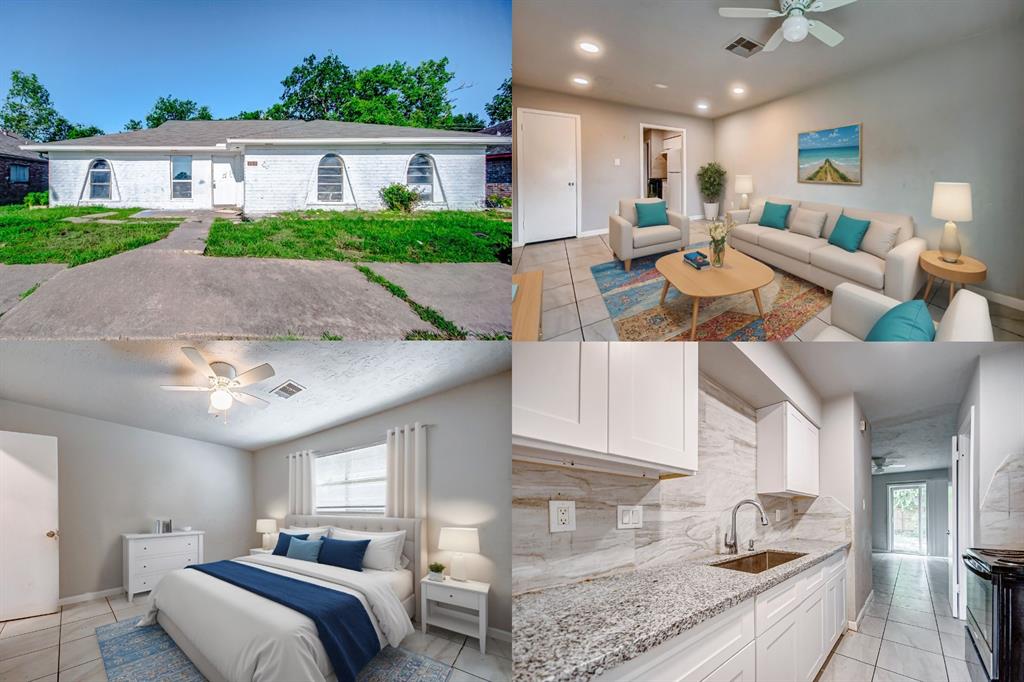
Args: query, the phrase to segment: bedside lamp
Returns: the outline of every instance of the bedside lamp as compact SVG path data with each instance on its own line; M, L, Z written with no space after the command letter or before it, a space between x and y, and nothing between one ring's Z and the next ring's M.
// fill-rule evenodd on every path
M942 260L951 263L956 263L961 255L961 247L957 232L955 221L963 221L968 222L973 219L971 189L970 183L945 182L934 182L933 197L931 213L932 217L947 221L939 245L939 249Z
M256 525L256 532L263 534L263 539L262 546L265 550L270 548L270 537L278 531L277 524L275 519L258 519Z
M741 194L740 203L740 209L749 209L749 201L748 194L753 192L752 175L736 175L734 187L736 193Z
M450 577L455 580L466 581L463 553L479 553L478 528L441 527L438 549L444 551L453 551L452 562Z

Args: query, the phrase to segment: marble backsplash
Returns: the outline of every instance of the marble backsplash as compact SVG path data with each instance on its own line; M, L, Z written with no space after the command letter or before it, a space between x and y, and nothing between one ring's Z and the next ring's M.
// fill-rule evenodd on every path
M766 510L770 523L766 528L755 523L756 510L746 506L738 512L738 534L744 547L751 537L760 542L793 539L849 540L852 533L850 511L831 497L793 499L756 495L756 430L754 409L702 374L699 393L699 472L695 476L659 481L518 461L513 461L513 592L517 594L665 561L700 558L724 552L724 537L730 526L732 505L744 498L757 498ZM566 533L548 532L548 501L557 499L575 500L577 531ZM644 526L640 530L616 530L616 505L644 505Z
M979 529L980 533L979 545L985 547L1019 548L1024 546L1024 453L1016 453L1006 457L997 469L987 490L984 495L980 509Z

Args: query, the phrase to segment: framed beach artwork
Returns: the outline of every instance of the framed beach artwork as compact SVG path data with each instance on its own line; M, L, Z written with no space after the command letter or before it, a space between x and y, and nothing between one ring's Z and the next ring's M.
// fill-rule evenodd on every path
M798 133L798 182L805 183L851 185L860 185L862 176L861 136L862 124L853 124L839 127Z

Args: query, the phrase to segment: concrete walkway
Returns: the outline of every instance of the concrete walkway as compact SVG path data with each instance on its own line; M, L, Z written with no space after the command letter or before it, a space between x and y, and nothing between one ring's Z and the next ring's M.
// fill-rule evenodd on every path
M34 286L40 285L67 267L62 264L46 264L14 265L0 264L0 315L2 315L19 303L21 295Z
M154 250L179 251L200 256L205 250L207 239L214 217L195 217L186 219L165 238L151 243L140 248Z

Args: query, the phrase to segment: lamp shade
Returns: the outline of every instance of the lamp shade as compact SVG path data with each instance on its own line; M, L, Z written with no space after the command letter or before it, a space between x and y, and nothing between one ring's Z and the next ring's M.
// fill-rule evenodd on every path
M479 540L477 528L441 527L438 549L444 551L451 551L465 553L479 553Z
M972 210L971 187L970 183L948 182L934 182L933 197L931 213L934 218L950 221L971 221L973 217Z
M751 175L735 175L735 192L738 194L749 194L753 192L753 184Z
M277 532L277 524L275 519L258 519L256 525L256 531L259 533L273 533Z

